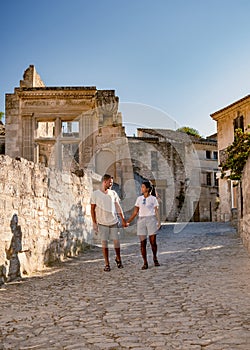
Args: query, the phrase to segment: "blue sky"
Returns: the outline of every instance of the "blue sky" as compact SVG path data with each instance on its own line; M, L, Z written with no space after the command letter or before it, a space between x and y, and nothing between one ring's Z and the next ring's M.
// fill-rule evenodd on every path
M0 83L0 112L5 110L5 93L11 93L18 86L24 71L30 64L34 64L46 86L95 86L99 89L114 89L119 97L125 126L133 124L144 127L167 128L173 126L189 126L195 128L204 136L215 133L217 124L211 119L210 114L249 94L250 78L250 0L244 0L110 0L45 0L41 1L27 0L1 1L0 43L1 48Z

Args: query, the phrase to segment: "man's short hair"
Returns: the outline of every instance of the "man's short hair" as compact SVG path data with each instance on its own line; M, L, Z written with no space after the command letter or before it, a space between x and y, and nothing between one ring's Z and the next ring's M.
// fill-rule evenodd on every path
M110 179L114 179L113 178L112 176L108 174L104 174L102 177L101 181L104 182L102 181L106 181Z

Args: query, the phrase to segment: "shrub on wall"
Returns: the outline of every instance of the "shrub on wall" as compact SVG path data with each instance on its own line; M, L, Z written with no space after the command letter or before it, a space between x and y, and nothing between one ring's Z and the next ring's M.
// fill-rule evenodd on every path
M228 146L226 150L227 156L225 160L219 165L222 169L222 173L221 178L225 177L225 172L230 169L230 179L235 180L241 180L243 170L247 160L250 154L250 132L244 132L240 129L236 129L234 142L229 146Z

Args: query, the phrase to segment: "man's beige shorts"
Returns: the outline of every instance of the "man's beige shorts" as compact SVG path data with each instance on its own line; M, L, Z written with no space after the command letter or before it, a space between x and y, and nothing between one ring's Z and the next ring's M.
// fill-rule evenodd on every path
M117 240L119 240L119 232L118 223L115 224L111 226L107 226L99 224L98 225L98 229L100 237L102 241Z

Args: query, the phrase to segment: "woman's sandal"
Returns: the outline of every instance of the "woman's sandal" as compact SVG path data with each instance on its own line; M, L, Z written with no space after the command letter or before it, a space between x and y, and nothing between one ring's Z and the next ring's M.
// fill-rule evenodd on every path
M154 265L156 266L160 266L160 264L158 260L156 258L154 261Z
M148 263L145 263L142 267L141 269L144 270L148 269Z
M106 265L104 268L105 273L106 272L109 272L111 270L109 265Z
M119 259L118 261L116 257L115 261L117 265L118 268L123 268L123 263L122 265L121 259L119 262Z

